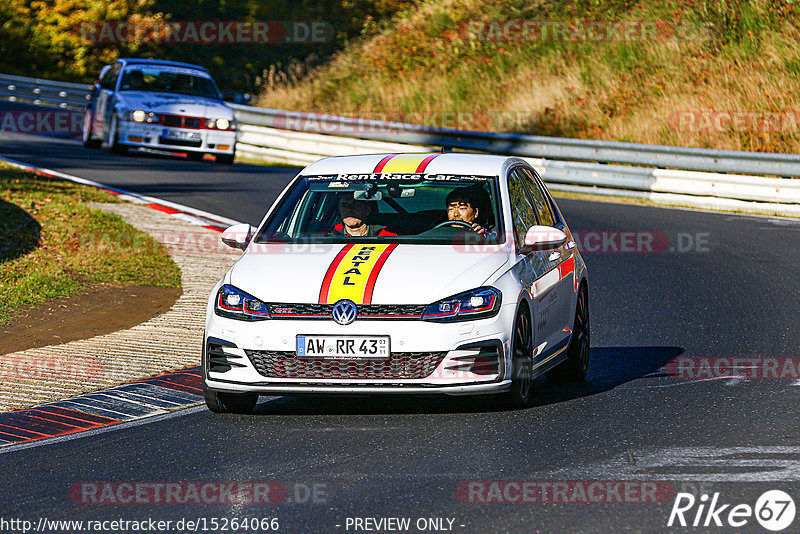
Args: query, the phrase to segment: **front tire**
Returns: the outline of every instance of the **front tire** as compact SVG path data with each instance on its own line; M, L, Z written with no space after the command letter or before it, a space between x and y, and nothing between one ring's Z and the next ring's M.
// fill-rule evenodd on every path
M547 379L552 382L581 382L587 377L590 355L590 327L588 301L588 293L585 286L581 286L577 302L572 336L567 353L567 359L556 367L546 373Z
M215 413L226 413L247 414L251 413L256 404L258 399L258 395L249 393L241 394L218 392L207 389L204 383L203 387L204 399L209 410Z
M101 140L92 139L92 115L88 108L85 112L83 127L82 132L82 143L85 148L95 149L99 148L101 144Z
M123 154L127 153L128 147L119 142L119 120L115 111L111 117L111 122L108 141L110 152L114 154Z
M526 309L519 309L515 322L512 346L512 382L509 390L504 397L504 401L514 408L525 408L530 406L533 398L532 391L533 387L532 370L532 352L533 348L530 316Z

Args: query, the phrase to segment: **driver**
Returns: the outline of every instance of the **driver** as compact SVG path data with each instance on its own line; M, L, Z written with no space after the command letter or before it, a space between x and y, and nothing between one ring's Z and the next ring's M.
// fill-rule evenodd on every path
M342 222L335 225L330 235L335 236L363 237L386 236L396 236L397 234L386 230L385 226L379 225L368 225L367 220L372 213L374 206L374 202L354 199L352 195L344 193L339 197L338 208Z
M477 193L470 187L460 187L450 192L446 198L447 216L449 221L462 221L471 224L473 231L487 238L493 239L497 236L497 232L478 223L480 215L480 202Z

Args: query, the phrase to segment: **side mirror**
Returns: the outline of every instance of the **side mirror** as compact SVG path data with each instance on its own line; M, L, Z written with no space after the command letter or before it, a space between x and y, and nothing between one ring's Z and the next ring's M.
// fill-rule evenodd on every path
M90 90L89 97L90 100L96 97L101 88L100 81L101 80L97 80L92 86Z
M537 225L530 228L525 236L524 243L525 247L535 251L545 251L559 248L567 242L567 235L562 231L556 228L545 226Z
M246 249L252 237L252 227L248 224L239 224L227 228L221 235L221 239L224 244L230 247L242 250Z

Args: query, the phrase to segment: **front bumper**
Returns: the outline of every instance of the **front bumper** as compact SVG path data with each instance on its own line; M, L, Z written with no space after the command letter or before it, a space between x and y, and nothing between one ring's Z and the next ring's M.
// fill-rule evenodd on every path
M470 395L495 394L508 391L511 383L510 379L484 384L479 383L432 387L411 386L404 384L385 384L378 386L365 385L343 386L333 384L329 385L283 385L270 383L245 385L206 379L206 386L215 391L238 393L257 393L267 395L285 395L308 394L326 395L330 394L341 395L355 394L364 395L393 394L422 395Z
M162 125L143 123L138 123L131 121L119 121L119 141L127 146L136 147L143 147L161 150L166 150L182 152L198 152L214 154L234 154L236 142L236 131L229 130L225 131L208 129L194 129L171 127L166 127ZM186 140L171 140L164 137L165 130L170 130L195 134L199 134L199 139L190 141Z
M270 320L250 323L217 316L210 310L207 320L203 349L203 378L206 389L222 392L273 394L402 394L425 395L433 394L464 395L492 394L507 391L511 382L507 374L510 364L510 338L516 305L503 306L499 314L492 318L456 323L435 323L413 320L362 320L346 326L337 325L333 320ZM352 336L389 335L391 358L370 363L358 359L340 360L321 358L298 358L294 352L296 335L327 335ZM427 367L424 375L415 374L422 366L419 360L436 355L438 362L432 372ZM265 366L255 357L268 352L273 367ZM393 376L380 376L380 371L392 368L395 372ZM365 368L371 372L361 374L352 370ZM282 373L269 373L267 369L281 369ZM293 374L290 369L304 371Z

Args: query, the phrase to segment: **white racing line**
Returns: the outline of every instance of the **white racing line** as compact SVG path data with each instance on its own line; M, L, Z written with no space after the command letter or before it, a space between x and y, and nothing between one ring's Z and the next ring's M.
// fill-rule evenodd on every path
M14 167L46 176L59 178L109 192L124 200L139 204L143 204L196 225L219 231L236 224L241 224L241 222L218 215L184 205L106 185L101 183L58 171L26 163L2 156L0 156L0 161Z

